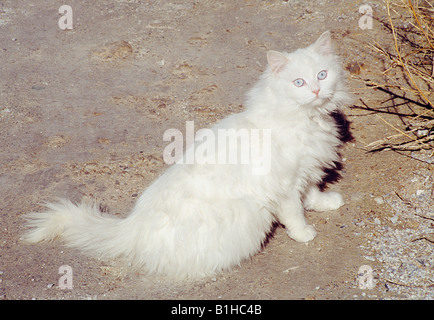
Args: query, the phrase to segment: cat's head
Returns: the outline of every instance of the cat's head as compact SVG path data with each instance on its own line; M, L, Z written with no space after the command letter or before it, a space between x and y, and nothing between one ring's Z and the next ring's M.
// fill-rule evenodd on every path
M267 52L267 58L269 66L268 73L271 77L274 84L273 87L279 91L279 96L285 99L294 101L297 105L302 106L320 107L331 104L339 95L338 91L344 89L341 65L337 58L333 53L331 42L331 36L330 32L326 31L311 45L307 48L299 49L291 53L272 51Z

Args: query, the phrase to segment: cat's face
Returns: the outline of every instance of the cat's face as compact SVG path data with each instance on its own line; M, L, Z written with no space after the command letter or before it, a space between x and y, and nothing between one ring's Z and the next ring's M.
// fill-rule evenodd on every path
M269 51L267 56L271 71L277 83L282 95L287 99L295 101L298 105L315 107L323 105L333 97L337 84L340 80L341 75L340 66L332 52L331 45L331 38L329 32L324 32L316 42L307 48L301 49L289 54L273 51Z

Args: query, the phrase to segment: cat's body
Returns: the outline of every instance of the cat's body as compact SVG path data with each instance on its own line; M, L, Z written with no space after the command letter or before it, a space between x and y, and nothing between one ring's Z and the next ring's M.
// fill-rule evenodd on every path
M32 213L28 215L28 226L33 227L23 238L29 242L52 240L59 235L68 246L76 247L102 258L122 258L149 271L180 277L209 275L237 264L259 251L273 223L276 219L285 226L289 236L298 241L310 241L316 236L315 230L305 222L304 208L323 211L336 209L344 204L342 198L338 193L324 193L319 191L318 186L324 176L324 169L333 167L339 159L337 152L341 143L335 122L330 114L349 101L339 64L330 47L330 35L327 31L311 46L291 54L283 54L272 51L268 53L269 66L258 83L249 93L244 112L230 116L215 125L211 130L215 131L220 128L271 130L270 161L270 171L263 174L252 174L253 161L248 164L174 164L142 194L130 215L124 220L103 214L94 206L83 204L77 206L66 200L47 205L49 210L42 213Z

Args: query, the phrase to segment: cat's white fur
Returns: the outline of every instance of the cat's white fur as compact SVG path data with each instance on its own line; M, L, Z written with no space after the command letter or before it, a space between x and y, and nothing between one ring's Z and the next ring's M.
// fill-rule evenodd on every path
M29 242L50 241L59 237L69 246L81 249L101 258L122 258L148 271L179 277L193 277L209 275L238 264L259 251L274 221L278 221L285 226L288 236L297 241L304 242L312 240L316 235L314 228L305 222L304 209L323 211L338 209L344 203L340 194L332 192L320 192L317 186L322 180L325 168L332 168L339 159L337 151L341 144L335 122L330 113L349 102L339 61L332 51L330 32L324 32L312 46L291 53L267 52L268 67L255 87L248 93L245 111L228 117L215 125L212 129L222 128L271 129L271 166L269 174L253 175L249 164L230 165L206 164L175 164L143 192L129 216L123 219L101 213L97 206L84 203L77 206L68 200L47 204L48 211L26 215L29 229L23 239ZM326 79L318 79L320 71L327 71ZM295 79L303 79L303 86L295 86Z

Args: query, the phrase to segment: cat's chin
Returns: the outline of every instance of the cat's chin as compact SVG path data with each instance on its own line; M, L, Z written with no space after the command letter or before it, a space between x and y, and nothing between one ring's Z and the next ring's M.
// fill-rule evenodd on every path
M332 101L333 97L332 95L327 95L329 94L322 96L314 98L311 104L315 107L320 107L324 106L328 104Z
M328 99L320 98L322 97L318 97L313 99L308 103L311 107L320 107L327 103L328 101Z

